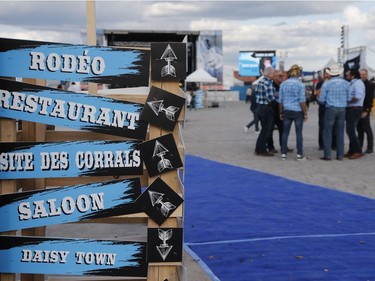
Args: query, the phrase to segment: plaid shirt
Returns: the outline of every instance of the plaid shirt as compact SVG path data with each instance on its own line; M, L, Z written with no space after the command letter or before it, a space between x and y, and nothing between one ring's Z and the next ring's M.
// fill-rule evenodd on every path
M295 77L292 77L281 83L280 88L279 97L279 101L283 106L283 110L296 111L302 111L301 105L300 104L304 102L306 102L305 92L305 88L304 84Z
M351 99L349 89L349 82L337 76L335 76L323 84L321 93L319 98L319 102L323 104L327 107L346 107L348 103Z
M275 88L273 85L272 81L268 77L264 77L264 78L260 80L256 87L255 91L256 97L256 103L258 104L267 105L275 100L274 94L275 92Z

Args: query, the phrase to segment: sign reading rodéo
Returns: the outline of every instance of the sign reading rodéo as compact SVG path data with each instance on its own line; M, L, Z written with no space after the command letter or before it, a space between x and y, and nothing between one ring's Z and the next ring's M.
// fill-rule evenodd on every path
M141 212L139 208L134 202L141 195L140 178L117 180L107 182L75 185L65 187L1 195L0 196L0 232L57 224L83 221L87 220L119 215Z
M150 51L146 50L123 48L103 47L32 41L0 38L0 76L44 79L74 81L80 81L110 84L126 84L129 86L148 86L149 78L149 69Z
M85 239L63 239L32 237L6 236L0 236L0 272L5 273L55 274L70 275L90 275L113 276L128 276L147 277L146 243L142 242L133 242Z
M69 141L65 142L58 142L40 143L36 142L8 143L0 143L0 179L42 178L52 178L84 176L139 175L143 175L143 163L140 150L138 150L139 141Z
M3 79L0 79L0 117L18 119L52 125L67 127L74 129L91 131L139 139L144 139L147 132L147 122L140 119L140 115L143 108L142 104L127 102L88 94L65 91L60 91L55 89L12 81Z

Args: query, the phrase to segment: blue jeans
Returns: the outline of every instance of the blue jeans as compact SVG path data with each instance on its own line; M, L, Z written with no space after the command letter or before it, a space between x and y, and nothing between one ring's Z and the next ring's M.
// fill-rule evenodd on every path
M303 155L303 134L302 136L303 125L304 115L302 111L286 111L288 110L284 111L283 130L281 145L281 153L286 155L287 151L287 147L288 139L292 123L294 122L295 124L296 139L297 145L297 154L302 155Z
M337 158L343 158L344 154L344 141L345 119L345 108L333 107L326 107L325 112L324 119L323 132L324 154L324 158L331 158L332 137L335 133L336 137L336 154Z
M362 107L348 107L346 110L346 132L349 138L349 153L353 154L354 153L362 153L362 150L359 139L356 132L356 129L361 116L362 111Z
M259 105L258 103L257 109L258 117L261 124L261 130L257 140L256 145L255 152L259 153L263 153L267 151L266 148L267 141L272 129L273 121L273 110L271 106L265 105Z

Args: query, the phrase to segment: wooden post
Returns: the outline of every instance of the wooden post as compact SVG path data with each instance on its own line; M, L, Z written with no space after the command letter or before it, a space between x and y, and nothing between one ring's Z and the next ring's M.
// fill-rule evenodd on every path
M95 4L95 0L86 0L86 13L87 33L87 44L90 45L96 46L96 21ZM95 83L89 83L88 85L88 89L89 93L93 94L97 94L97 84Z
M18 141L29 141L44 142L46 138L46 125L32 122L22 121L22 131L19 137ZM46 188L45 179L41 178L36 179L29 179L21 181L22 191L27 191ZM44 227L39 227L35 228L24 229L20 231L23 236L37 236L44 237L46 228ZM44 281L44 274L21 274L21 281ZM45 85L45 80L33 79L23 79L23 82L27 83L32 84L43 86Z
M6 119L0 118L0 141L3 142L15 142L16 140L16 121L12 119ZM15 193L17 190L16 180L1 180L0 183L0 194L4 194ZM16 279L16 274L0 274L0 280L3 281L15 281ZM1 234L10 235L16 235L16 231L10 231L12 232L7 232Z
M168 263L164 264L157 263L155 264L150 264L148 271L148 281L162 281L166 280L171 281L180 281L178 273L178 268L181 264L177 263L169 264ZM175 170L164 173L159 176L167 184L176 192L180 193L180 182L178 176L178 171ZM151 85L157 87L174 94L178 95L179 91L179 85L178 81L174 82L161 82L151 81ZM174 217L169 218L160 226L150 219L148 219L148 227L151 228L179 227L178 218ZM149 139L157 138L171 132L166 131L154 125L150 124ZM174 139L177 145L179 142L179 126L176 124L173 134ZM149 186L157 177L157 176L149 178ZM183 154L180 158L184 159ZM181 114L184 116L184 113Z

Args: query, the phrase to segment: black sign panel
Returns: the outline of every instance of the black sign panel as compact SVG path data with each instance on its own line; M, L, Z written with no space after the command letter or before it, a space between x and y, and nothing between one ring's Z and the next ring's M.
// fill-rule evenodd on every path
M153 80L160 81L174 81L185 80L186 76L186 43L151 43L151 75Z
M150 90L146 103L141 114L141 119L158 126L169 131L173 131L183 107L185 103L185 99L179 96L173 94L169 92L153 86Z
M155 176L178 168L183 166L177 147L172 134L168 134L161 137L144 142L138 145L140 150L149 175L150 177Z
M157 178L142 194L137 201L142 202L144 210L143 211L153 220L160 225L182 204L183 200L177 193L164 182L161 178Z
M147 257L149 262L182 262L183 237L183 228L148 228L148 253Z

